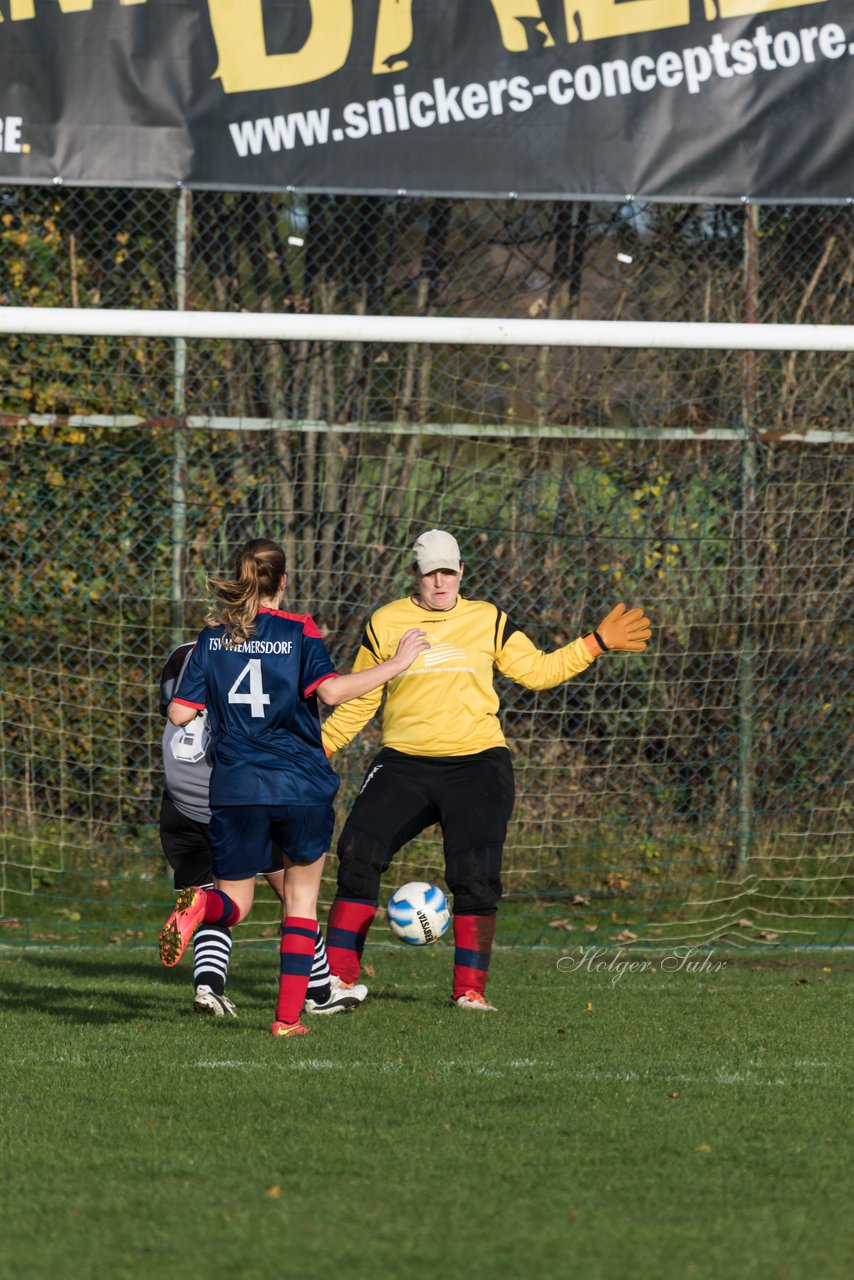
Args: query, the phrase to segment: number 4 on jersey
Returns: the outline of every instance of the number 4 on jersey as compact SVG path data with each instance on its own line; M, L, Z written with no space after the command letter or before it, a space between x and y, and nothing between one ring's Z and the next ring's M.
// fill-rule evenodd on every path
M249 705L252 718L265 718L264 707L270 703L270 696L264 692L262 682L261 659L251 659L241 671L228 693L228 704ZM248 676L249 692L238 692L238 688Z

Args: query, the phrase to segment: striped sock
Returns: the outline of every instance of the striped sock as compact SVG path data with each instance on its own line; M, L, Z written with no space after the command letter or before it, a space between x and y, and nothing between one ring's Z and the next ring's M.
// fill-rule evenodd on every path
M471 915L455 915L453 921L455 946L453 986L453 1000L471 989L484 995L497 920L495 913L487 916Z
M330 969L322 931L318 927L311 973L308 984L307 997L320 1004L324 1004L329 998L331 993L330 978Z
M318 929L317 920L291 916L285 919L282 929L280 956L280 978L276 1020L290 1024L298 1022L304 1003L315 950Z
M194 986L207 985L217 995L224 995L229 961L232 945L232 936L229 930L221 925L210 925L202 924L194 936L194 969L193 978Z
M228 895L216 889L209 889L205 891L205 909L203 919L203 924L214 924L231 927L240 921L240 912L238 907Z
M347 983L356 982L359 976L360 962L366 936L377 910L377 903L373 901L336 897L331 909L327 929L326 943L331 971Z

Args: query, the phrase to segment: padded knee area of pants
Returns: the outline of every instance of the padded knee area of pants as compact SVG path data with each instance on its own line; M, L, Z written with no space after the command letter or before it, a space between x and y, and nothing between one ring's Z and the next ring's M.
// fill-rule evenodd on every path
M455 914L480 915L495 914L502 894L501 881L474 880L448 884L453 897L453 907Z
M502 895L500 874L503 850L501 846L496 845L462 851L448 851L446 858L446 881L454 899L454 912L460 914L490 914L496 910Z
M338 878L338 893L343 896L377 902L379 898L381 876L390 864L391 856L386 846L364 832L347 825L342 832L337 848L339 861Z

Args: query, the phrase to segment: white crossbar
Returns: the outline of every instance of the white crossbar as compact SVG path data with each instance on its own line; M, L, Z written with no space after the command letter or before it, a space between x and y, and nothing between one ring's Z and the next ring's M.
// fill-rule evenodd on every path
M28 308L0 307L0 333L19 334L207 339L250 339L272 341L307 341L519 346L778 351L854 351L854 325L797 325L562 320L527 320L480 318L245 313L79 308Z

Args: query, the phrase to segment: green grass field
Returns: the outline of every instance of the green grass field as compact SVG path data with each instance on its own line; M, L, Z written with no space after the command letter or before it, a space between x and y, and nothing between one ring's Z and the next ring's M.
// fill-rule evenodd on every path
M229 1273L244 1280L298 1277L572 1277L576 1280L703 1278L710 1280L841 1280L851 1275L850 1164L852 982L854 957L844 952L724 956L719 971L672 971L646 954L644 971L558 971L556 950L497 951L490 988L499 1015L466 1014L449 1006L450 948L418 950L368 946L370 1000L355 1014L313 1021L314 1036L278 1043L267 1032L274 1005L276 955L272 949L236 948L229 990L241 1013L237 1023L192 1014L189 964L163 972L152 948L0 950L0 1032L3 1044L2 1273L20 1280L188 1279Z

